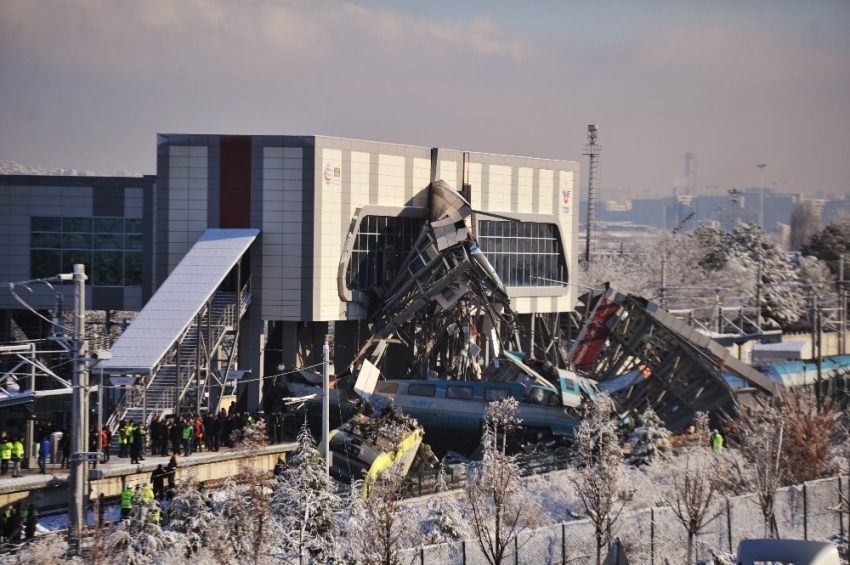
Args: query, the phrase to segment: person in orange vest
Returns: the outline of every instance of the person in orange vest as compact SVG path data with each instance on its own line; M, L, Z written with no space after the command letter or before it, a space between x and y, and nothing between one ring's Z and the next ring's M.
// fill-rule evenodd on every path
M204 427L200 417L196 417L194 423L195 440L194 445L199 453L202 452L203 439L204 433Z

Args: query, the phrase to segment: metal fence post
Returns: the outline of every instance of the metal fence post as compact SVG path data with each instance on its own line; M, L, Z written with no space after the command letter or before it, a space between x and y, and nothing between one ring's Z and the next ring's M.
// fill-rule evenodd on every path
M565 537L566 533L565 528L565 523L562 523L562 542L561 546L562 552L562 565L566 565L566 541Z
M654 565L655 561L655 509L654 506L651 510L650 537L650 564Z
M842 478L839 474L838 479L838 491L839 495L838 499L839 519L839 534L844 536L843 508L843 502L842 497L843 493L842 486Z
M518 538L518 534L515 538L515 565L519 565L519 559Z
M732 527L731 504L729 498L726 498L727 520L727 533L729 553L733 552Z
M465 540L462 540L462 565L466 565L467 562L466 557L466 544Z
M804 481L802 490L803 494L803 530L804 540L808 540L808 516L807 493L807 485Z
M424 565L425 561L424 556L424 546L421 546L420 549L420 565Z

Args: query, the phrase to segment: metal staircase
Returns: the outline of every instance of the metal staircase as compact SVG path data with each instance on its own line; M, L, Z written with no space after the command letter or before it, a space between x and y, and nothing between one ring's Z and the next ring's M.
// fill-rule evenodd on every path
M237 299L237 293L217 291L196 317L194 321L176 342L162 362L149 377L145 377L140 386L128 389L106 423L113 432L121 420L150 423L154 418L161 418L167 414L189 411L195 414L217 408L218 400L211 389L211 381L220 381L210 366L215 359L224 361L228 370L232 367L240 319L244 316L251 301L250 278L242 288ZM229 351L224 346L225 339L230 334L234 339ZM218 390L222 390L223 380L219 384ZM197 405L197 398L201 398L201 406Z

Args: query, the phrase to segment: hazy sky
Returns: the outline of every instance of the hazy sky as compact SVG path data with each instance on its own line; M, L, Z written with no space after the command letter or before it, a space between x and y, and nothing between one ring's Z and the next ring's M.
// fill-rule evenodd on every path
M420 145L581 161L587 123L600 125L603 187L646 189L666 193L684 177L684 154L692 150L699 160L698 185L712 192L760 184L757 162L766 162L765 184L781 191L847 193L850 181L850 1L634 1L615 2L519 1L340 2L317 0L0 0L0 159L32 166L69 167L111 175L117 168L155 174L155 133L319 134Z

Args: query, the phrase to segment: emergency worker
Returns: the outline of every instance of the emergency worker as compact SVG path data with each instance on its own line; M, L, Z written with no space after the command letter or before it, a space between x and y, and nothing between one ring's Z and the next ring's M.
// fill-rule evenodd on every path
M13 468L12 469L12 477L20 477L21 459L23 458L25 451L21 438L16 438L12 445L12 455L11 459Z
M128 484L121 494L121 519L129 519L133 506L133 497L134 493Z
M0 475L6 475L8 471L9 463L12 457L13 449L13 444L7 435L0 444Z
M712 448L715 453L721 453L723 450L723 445L724 441L723 437L717 430L713 430L712 435Z

